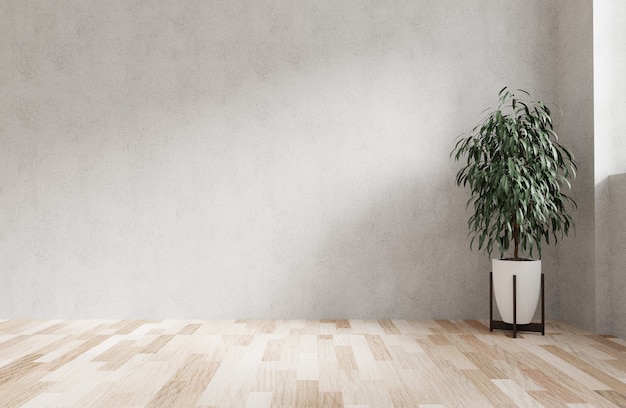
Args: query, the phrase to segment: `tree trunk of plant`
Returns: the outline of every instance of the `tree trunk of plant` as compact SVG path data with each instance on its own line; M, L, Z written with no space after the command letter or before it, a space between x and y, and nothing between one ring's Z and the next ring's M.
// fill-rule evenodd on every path
M514 259L517 260L519 259L518 250L519 244L519 240L520 228L519 224L515 223L514 226Z

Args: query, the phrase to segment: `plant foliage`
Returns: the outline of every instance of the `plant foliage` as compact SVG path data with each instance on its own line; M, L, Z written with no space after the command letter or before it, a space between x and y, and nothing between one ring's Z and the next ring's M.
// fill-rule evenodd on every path
M519 254L520 249L532 256L535 248L540 258L542 240L549 244L567 235L574 223L567 207L576 208L575 200L561 191L565 184L571 189L570 181L576 177L577 165L571 152L558 143L558 135L554 132L550 109L543 102L523 100L505 87L499 93L499 107L491 112L468 134L458 140L451 154L458 161L465 156L467 164L457 172L456 181L457 186L469 186L472 194L466 206L473 205L474 214L467 220L472 238L470 245L472 249L477 238L479 250L484 250L490 255L496 245L501 257L509 250L511 242L514 247L514 259L520 259ZM530 97L526 91L518 91Z

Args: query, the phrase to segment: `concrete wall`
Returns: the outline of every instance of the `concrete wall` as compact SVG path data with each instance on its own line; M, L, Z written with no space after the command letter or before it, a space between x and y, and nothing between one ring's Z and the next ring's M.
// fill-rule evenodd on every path
M474 127L483 109L495 103L497 91L504 85L529 90L537 98L563 104L570 137L583 161L590 153L587 139L576 139L588 121L588 111L577 111L590 86L571 96L565 89L580 77L568 73L560 48L590 38L587 1L360 1L271 2L121 1L50 2L29 0L3 3L0 9L0 252L0 317L31 317L376 318L486 318L487 308L487 256L469 252L464 205L468 195L452 183L459 166L448 158L455 136ZM550 317L559 317L563 305L570 306L569 275L554 273L566 286L549 285ZM560 252L548 249L543 261L556 266ZM586 218L575 250L588 244ZM574 26L564 18L580 9L583 13ZM576 194L589 194L585 175ZM589 212L583 197L583 218ZM570 276L587 275L583 268Z
M623 261L615 247L616 243L612 241L616 226L623 222L618 218L624 214L615 211L615 207L618 203L613 196L619 195L620 187L619 181L609 182L611 175L626 173L626 163L624 157L626 150L626 101L623 96L626 91L626 78L622 75L626 70L626 27L623 23L626 16L626 3L618 0L596 0L594 4L594 55L595 115L595 163L594 167L595 189L597 304L597 331L608 333L619 333L625 338L626 318L622 310L616 309L626 291L626 283L619 265L623 265Z
M605 331L626 340L626 296L623 295L626 291L626 204L626 174L609 176L610 208L610 219L612 220L609 235L610 239L609 256L609 282L611 290L609 292L610 318L611 316L610 324Z
M557 104L563 112L562 116L556 115L557 123L556 128L561 142L571 149L575 156L578 164L578 173L571 192L578 205L577 210L572 213L576 225L575 232L557 244L557 259L552 271L546 270L546 285L556 291L548 302L555 302L552 309L558 311L555 316L590 330L595 329L596 311L596 300L594 196L594 93L593 60L593 9L590 1L573 1L561 0L559 4L558 33L555 37L558 42L558 58L560 62L559 74L557 79L558 93Z

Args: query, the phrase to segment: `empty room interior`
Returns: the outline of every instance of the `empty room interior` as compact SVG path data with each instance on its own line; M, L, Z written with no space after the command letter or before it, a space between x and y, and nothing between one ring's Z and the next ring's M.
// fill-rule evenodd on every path
M174 1L145 0L81 1L0 0L0 407L422 407L626 407L626 55L626 2L619 0L442 0ZM518 320L520 277L513 277L513 320L506 317L492 286L492 258L512 257L512 246L502 257L498 247L490 254L472 241L470 185L457 185L457 174L470 158L454 158L455 144L499 105L499 91L505 88L551 107L551 122L529 120L542 137L556 136L574 157L569 180L554 181L575 204L568 207L572 222L569 232L542 244L540 301L532 302L531 323ZM526 233L526 205L501 219L509 238ZM525 196L539 209L541 189L532 187ZM561 216L539 228L554 228L569 219ZM504 147L477 171L488 172ZM508 176L524 154L503 166ZM547 159L567 157L549 147ZM514 131L490 133L487 142ZM537 216L562 210L557 203ZM543 156L529 165L547 167Z

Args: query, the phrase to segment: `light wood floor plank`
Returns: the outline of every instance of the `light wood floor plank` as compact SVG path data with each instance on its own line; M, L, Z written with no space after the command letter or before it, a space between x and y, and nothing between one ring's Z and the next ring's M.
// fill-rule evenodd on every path
M527 392L514 381L509 379L495 379L497 380L492 380L509 398L515 402L517 406L521 407L536 408L543 408L543 406Z
M484 373L478 369L466 369L461 371L472 383L476 388L480 390L480 393L486 397L494 406L515 408L517 406L513 400L504 392Z
M489 332L484 321L457 321L357 320L226 320L222 321L172 320L155 321L141 320L42 320L22 321L0 320L0 407L113 407L202 407L206 408L245 407L273 408L278 407L398 408L411 407L543 407L580 408L626 407L626 341L593 334L562 322L548 322L546 336L522 332L517 340L505 331Z
M379 335L372 335L366 334L365 337L368 345L370 349L375 360L380 361L393 360L383 341Z

